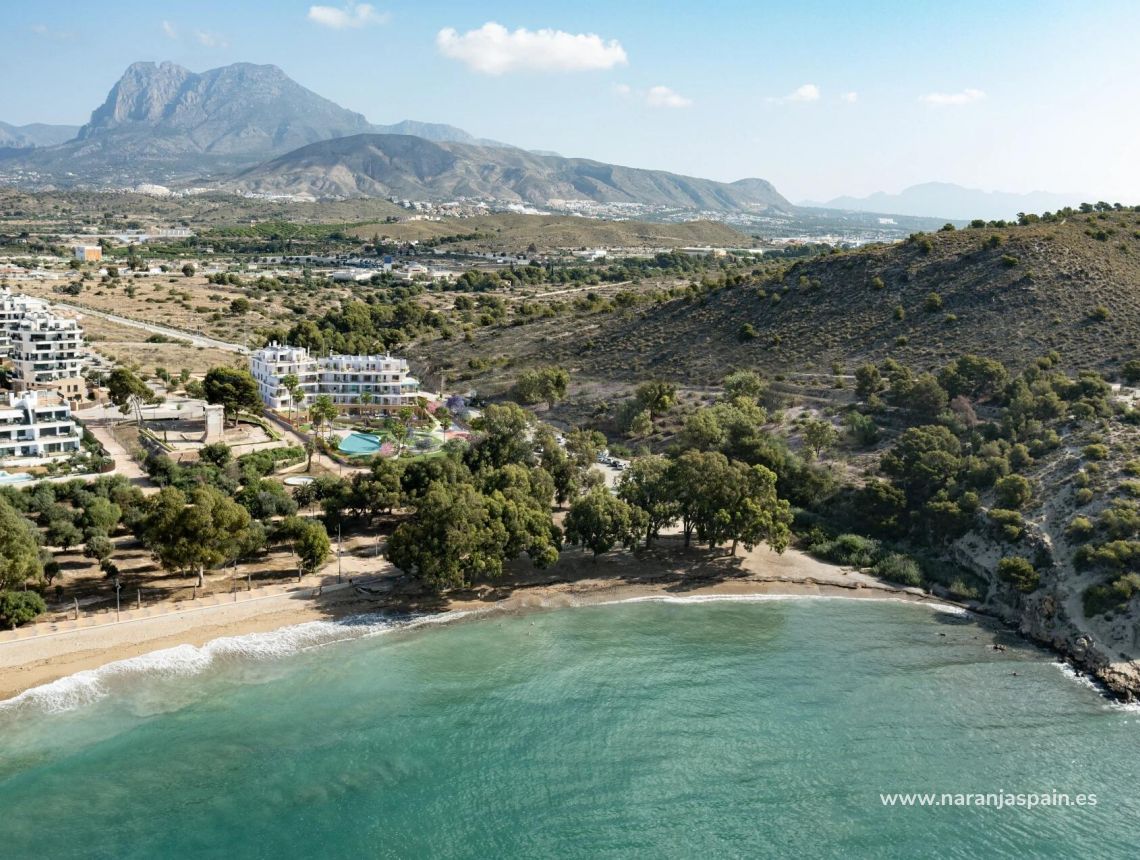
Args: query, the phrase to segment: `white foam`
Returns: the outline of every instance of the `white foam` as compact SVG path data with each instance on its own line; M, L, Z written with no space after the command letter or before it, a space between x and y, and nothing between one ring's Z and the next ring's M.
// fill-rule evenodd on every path
M1093 691L1103 698L1106 707L1116 710L1135 712L1140 712L1140 702L1123 702L1114 698L1110 690L1094 678L1085 673L1079 671L1070 664L1062 661L1056 661L1052 663L1061 673L1071 680Z
M971 615L970 611L957 605L941 603L933 600L925 601L910 600L900 597L857 597L845 595L803 594L775 594L730 594L686 595L682 596L665 594L640 596L610 600L588 605L611 605L628 603L653 602L684 604L719 602L760 602L818 600L889 602L925 607L941 612L966 617Z
M181 645L106 664L96 669L86 670L25 691L14 697L0 702L0 716L29 710L44 713L61 713L92 704L138 680L167 680L199 676L214 667L268 662L339 642L379 635L393 630L454 621L474 613L454 612L444 614L404 617L356 616L336 621L315 621L284 627L273 631L218 638L201 646Z

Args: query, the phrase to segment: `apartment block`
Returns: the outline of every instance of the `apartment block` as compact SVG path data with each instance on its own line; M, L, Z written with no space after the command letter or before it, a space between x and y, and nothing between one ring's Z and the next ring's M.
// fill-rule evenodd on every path
M81 437L66 401L50 392L27 391L19 394L9 392L7 406L0 405L0 464L11 461L34 460L77 453L81 448Z
M407 360L389 355L331 355L323 357L312 357L306 349L273 343L251 354L250 370L258 385L263 400L268 407L277 410L288 409L293 402L290 393L283 387L282 380L289 375L295 375L305 394L296 405L307 406L319 395L328 395L337 406L354 407L369 401L370 408L383 413L394 413L402 407L412 405L421 394L418 381L410 375Z
M22 391L48 388L70 397L82 397L87 390L82 375L85 357L83 330L76 319L56 316L46 311L33 311L9 328L9 358L14 368L14 388Z

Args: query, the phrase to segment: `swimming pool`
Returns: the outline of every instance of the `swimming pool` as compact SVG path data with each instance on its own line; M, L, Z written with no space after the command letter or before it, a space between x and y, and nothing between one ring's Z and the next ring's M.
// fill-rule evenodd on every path
M351 432L338 445L340 451L351 456L368 456L378 453L382 445L381 437L375 435L357 432Z

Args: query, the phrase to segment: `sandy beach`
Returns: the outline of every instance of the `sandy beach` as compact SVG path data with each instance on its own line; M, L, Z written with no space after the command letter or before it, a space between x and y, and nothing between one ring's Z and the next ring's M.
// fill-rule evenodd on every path
M525 563L517 566L503 581L441 600L393 586L394 571L388 570L351 585L266 589L270 593L243 595L241 601L184 603L165 611L161 606L145 614L123 613L121 620L83 626L49 625L0 634L0 700L69 675L117 661L180 645L202 646L215 639L269 631L306 622L388 611L523 611L658 596L678 597L755 594L886 598L945 603L918 590L898 588L852 570L821 562L793 549L779 555L763 547L732 557L700 550L682 550L665 541L662 549L639 554L615 553L595 561L577 550L567 551L556 565L545 571L532 571Z

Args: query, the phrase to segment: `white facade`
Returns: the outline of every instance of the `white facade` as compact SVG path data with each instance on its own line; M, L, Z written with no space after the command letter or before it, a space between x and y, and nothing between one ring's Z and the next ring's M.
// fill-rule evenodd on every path
M15 369L15 383L20 390L51 388L65 394L82 396L84 389L82 374L85 356L83 330L75 318L57 317L47 311L34 311L24 317L9 330L9 357Z
M47 311L47 304L43 301L26 295L14 294L3 288L0 292L0 359L9 357L10 353L12 333L27 315L34 313L43 313Z
M365 405L363 400L371 399L367 406L379 412L390 413L414 404L420 393L418 380L410 376L407 360L386 355L332 355L325 357L311 357L305 348L284 346L274 343L253 353L250 360L251 373L257 382L263 400L270 408L278 410L291 408L292 399L281 383L285 376L294 375L305 392L302 405L310 405L319 395L328 395L336 405L344 407Z
M0 463L18 460L32 460L76 453L81 449L81 438L67 403L54 396L32 391L9 395L7 408L0 404Z

